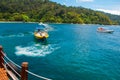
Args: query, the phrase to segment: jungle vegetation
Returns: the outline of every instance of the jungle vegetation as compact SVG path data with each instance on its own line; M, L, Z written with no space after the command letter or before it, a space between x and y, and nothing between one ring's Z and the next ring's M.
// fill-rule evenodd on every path
M113 21L111 17L106 14L102 13L103 12L96 11L89 9L81 7L74 7L70 6L68 7L64 5L59 4L55 2L52 2L48 0L0 0L0 21L15 21L32 22L41 22L58 23L71 23L88 24L106 24L104 25L113 24L117 24L120 22L117 22L114 18Z

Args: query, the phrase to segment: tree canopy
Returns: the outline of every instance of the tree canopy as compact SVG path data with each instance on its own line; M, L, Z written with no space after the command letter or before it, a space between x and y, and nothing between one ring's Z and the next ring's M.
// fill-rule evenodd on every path
M26 22L31 21L38 22L42 22L59 23L72 23L89 24L117 24L119 23L114 20L110 19L110 17L108 15L101 12L96 11L89 9L81 7L66 7L65 5L61 5L54 2L52 2L48 0L0 0L0 21L22 21Z

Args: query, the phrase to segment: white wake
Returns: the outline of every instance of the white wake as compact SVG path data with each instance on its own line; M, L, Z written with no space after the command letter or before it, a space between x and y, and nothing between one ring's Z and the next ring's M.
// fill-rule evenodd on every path
M51 44L47 45L35 44L33 45L24 47L20 46L16 46L15 48L16 50L15 54L19 56L23 55L27 56L36 57L45 56L52 53L53 52L60 47L56 47L56 45L49 45Z

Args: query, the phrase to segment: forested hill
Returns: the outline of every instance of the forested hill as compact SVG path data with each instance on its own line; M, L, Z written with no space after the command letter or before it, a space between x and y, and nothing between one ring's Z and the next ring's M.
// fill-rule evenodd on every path
M120 15L113 15L106 13L106 14L110 19L114 21L120 25Z
M38 22L42 22L59 23L76 23L93 24L117 24L117 22L112 21L108 16L100 12L96 11L95 11L81 7L67 7L63 5L58 4L54 2L52 2L48 0L0 0L0 21L22 21L26 22L31 21Z

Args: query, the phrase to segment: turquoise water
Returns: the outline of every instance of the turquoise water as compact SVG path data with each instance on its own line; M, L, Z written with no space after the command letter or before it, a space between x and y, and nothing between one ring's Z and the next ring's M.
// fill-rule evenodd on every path
M40 26L36 23L0 23L0 43L4 48L4 52L6 52L7 56L19 65L21 65L21 63L25 61L29 62L29 70L39 75L50 78L54 80L119 80L120 78L120 26L110 26L108 25L103 27L108 27L114 30L115 32L111 34L105 33L100 33L96 32L97 27L99 27L102 25L90 25L70 24L46 24L46 31L50 34L49 38L45 41L40 41L36 40L33 36L34 29L38 26ZM29 80L40 80L30 75L29 75Z

